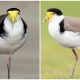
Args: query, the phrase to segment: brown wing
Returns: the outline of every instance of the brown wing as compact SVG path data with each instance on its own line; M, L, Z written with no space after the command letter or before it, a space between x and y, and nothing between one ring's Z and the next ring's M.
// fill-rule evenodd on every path
M65 16L64 19L64 27L66 31L67 31L80 32L80 19L78 18L71 17L67 16Z
M2 22L5 18L7 15L8 14L3 14L5 15L0 15L0 23L2 23Z

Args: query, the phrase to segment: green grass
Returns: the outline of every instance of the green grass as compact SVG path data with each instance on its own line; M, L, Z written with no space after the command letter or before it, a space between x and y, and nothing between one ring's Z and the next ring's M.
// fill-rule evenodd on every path
M46 22L42 23L41 24L41 78L44 79L60 78L70 78L74 64L74 56L70 49L65 48L61 46L53 40L51 36L49 35L48 30L48 23ZM74 2L70 1L72 2L68 1L59 1L61 2L57 1L41 1L41 21L45 16L46 10L51 7L56 8L58 8L62 10L64 14L64 15L69 16L80 17L80 2L78 1L72 1ZM74 78L80 78L80 50L77 50L79 58L75 73Z

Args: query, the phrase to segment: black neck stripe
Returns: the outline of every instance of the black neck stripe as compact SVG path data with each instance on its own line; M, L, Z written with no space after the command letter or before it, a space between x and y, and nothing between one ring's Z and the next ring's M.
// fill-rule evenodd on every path
M64 19L60 22L59 26L60 24L60 33L63 33L65 31L64 26Z
M21 19L23 23L24 27L23 30L24 28L23 38L27 32L27 25L25 21L21 18Z

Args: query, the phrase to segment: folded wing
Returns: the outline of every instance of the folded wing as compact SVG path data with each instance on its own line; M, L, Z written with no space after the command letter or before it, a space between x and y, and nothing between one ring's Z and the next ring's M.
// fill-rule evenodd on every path
M66 16L64 18L64 27L66 31L79 32L80 32L80 19L78 18L77 18Z

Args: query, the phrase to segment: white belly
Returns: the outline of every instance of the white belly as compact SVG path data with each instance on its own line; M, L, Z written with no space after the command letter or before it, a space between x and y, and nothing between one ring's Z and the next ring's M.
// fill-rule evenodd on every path
M65 47L75 48L76 47L80 47L80 34L67 31L66 31L62 34L61 34L56 38L55 38L57 42L64 46Z
M26 39L26 37L22 39L12 40L14 39L4 39L0 38L0 54L10 54L11 53L12 54L13 53L21 47L24 43Z
M79 32L77 33L72 32L68 31L63 32L65 33L60 33L59 28L59 26L57 25L54 26L53 24L51 28L51 25L48 26L50 27L48 27L50 35L56 40L54 41L56 41L60 44L65 47L75 48L76 47L80 47L80 33Z

